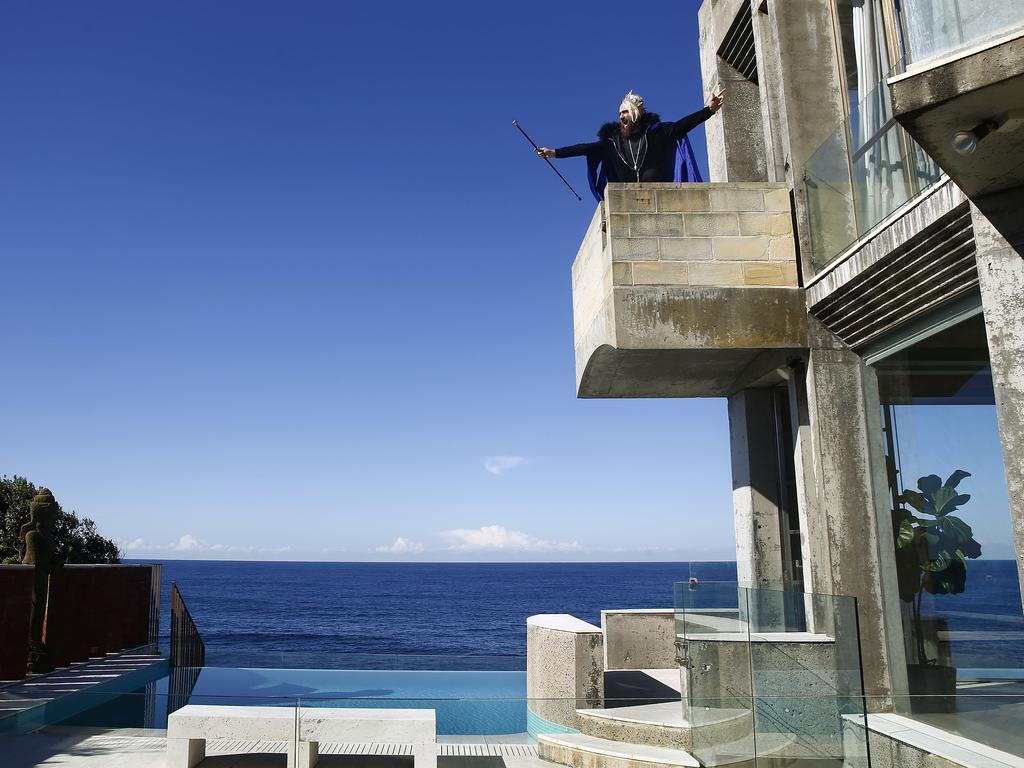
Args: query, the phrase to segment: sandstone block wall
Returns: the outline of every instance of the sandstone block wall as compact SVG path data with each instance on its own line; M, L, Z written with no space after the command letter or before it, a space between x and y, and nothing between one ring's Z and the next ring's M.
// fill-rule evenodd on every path
M715 183L711 184L608 184L604 205L604 231L613 285L730 286L799 287L789 192L784 184L750 183ZM594 247L597 243L585 241L585 246Z

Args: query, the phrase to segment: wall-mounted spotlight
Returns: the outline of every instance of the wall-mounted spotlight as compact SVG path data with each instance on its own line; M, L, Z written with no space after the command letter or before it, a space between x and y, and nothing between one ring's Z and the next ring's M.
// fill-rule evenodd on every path
M952 143L953 148L958 154L969 155L975 152L979 143L992 132L997 130L1004 125L1009 117L1009 113L1004 113L996 117L984 120L969 131L959 131L954 135Z

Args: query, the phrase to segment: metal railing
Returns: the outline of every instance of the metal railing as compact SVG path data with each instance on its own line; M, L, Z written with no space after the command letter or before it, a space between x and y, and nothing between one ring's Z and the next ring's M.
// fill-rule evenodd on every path
M167 710L169 714L184 706L188 703L206 659L205 645L192 617L176 584L172 582L171 589L170 673L168 684Z

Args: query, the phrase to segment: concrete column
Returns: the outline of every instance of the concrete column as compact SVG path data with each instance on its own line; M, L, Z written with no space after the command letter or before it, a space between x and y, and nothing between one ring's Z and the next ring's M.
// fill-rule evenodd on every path
M786 176L794 191L800 250L804 275L812 275L810 233L814 230L816 239L835 251L855 240L856 226L852 205L852 183L845 133L836 134L846 118L845 87L832 3L825 0L768 0L768 15L759 19L762 39L772 38L771 54L764 62L765 75L780 92L773 101L779 110L770 117L780 132L779 142ZM816 171L822 178L815 180L818 204L813 221L804 188L804 174L811 156L835 136L828 152L818 157Z
M977 251L976 256L995 398L996 410L1002 446L1011 520L1020 582L1024 585L1024 463L1020 460L1024 449L1024 258L973 204L971 210Z
M770 389L746 389L729 397L728 406L733 484L733 502L738 580L743 584L781 590L785 588L778 497L776 442Z
M798 474L803 485L800 493L804 545L804 569L808 591L856 597L858 604L859 634L866 695L874 697L868 705L875 710L892 708L891 695L906 691L906 673L877 386L874 371L811 318L813 342L805 371L806 409L797 413L803 421L798 430Z
M709 2L703 3L698 13L702 78L705 94L709 94L715 88L723 87L728 91L725 105L720 112L705 124L709 160L710 182L747 182L768 181L767 166L762 124L761 99L758 85L746 79L742 74L718 57L717 52L737 13L750 13L749 3L728 0L713 7Z

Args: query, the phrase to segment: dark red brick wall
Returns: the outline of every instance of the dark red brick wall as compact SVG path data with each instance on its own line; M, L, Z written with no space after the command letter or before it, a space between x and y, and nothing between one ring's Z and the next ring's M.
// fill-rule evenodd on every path
M132 566L67 566L51 575L49 603L45 631L46 642L55 656L56 665L61 666L148 643L152 570L148 565ZM31 592L31 569L2 567L0 571L0 615L3 619L0 637L0 678L10 679L23 676L27 651L28 622Z
M21 679L25 674L27 655L27 643L31 602L32 569L28 567L5 566L0 568L0 680Z

